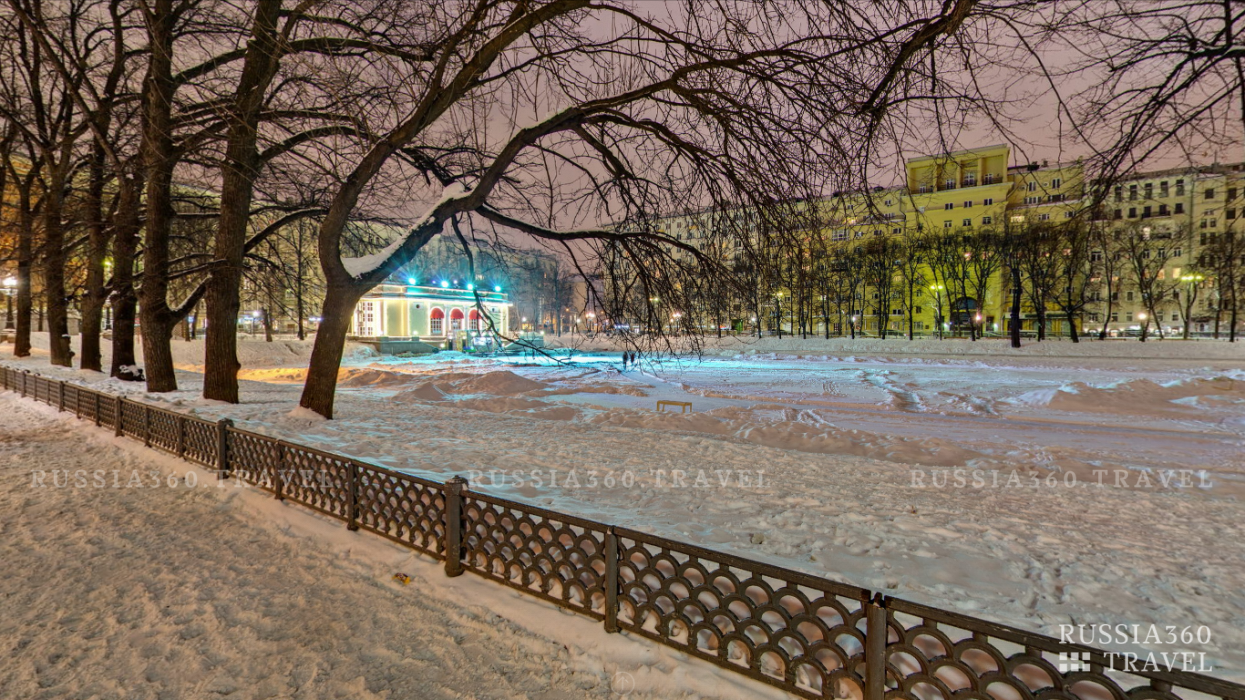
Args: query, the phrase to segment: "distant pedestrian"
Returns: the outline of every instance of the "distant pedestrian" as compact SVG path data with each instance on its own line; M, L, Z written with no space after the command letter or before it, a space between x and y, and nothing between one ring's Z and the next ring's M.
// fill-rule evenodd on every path
M626 371L628 362L629 354L627 351L622 354L622 360L623 370Z

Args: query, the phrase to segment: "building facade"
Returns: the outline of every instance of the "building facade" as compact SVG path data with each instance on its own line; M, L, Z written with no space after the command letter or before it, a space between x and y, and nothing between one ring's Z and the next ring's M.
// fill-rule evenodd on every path
M493 347L497 341L495 332L506 333L510 326L511 304L506 293L498 286L490 290L477 289L471 284L455 286L449 281L431 285L420 285L411 280L409 284L383 284L373 289L360 300L355 309L353 334L356 338L416 340L444 349L460 350Z
M1040 322L1047 336L1066 335L1072 323L1080 333L1105 331L1114 336L1161 329L1165 334L1226 332L1223 305L1211 269L1225 237L1245 237L1236 230L1245 215L1245 163L1217 164L1139 173L1112 186L1097 210L1091 211L1091 186L1083 162L1013 164L1007 144L907 159L904 185L835 195L800 205L814 224L797 223L796 248L780 255L813 260L783 279L769 281L761 294L766 303L737 302L731 324L791 333L841 335L853 331L868 334L957 332L971 324L986 335L1007 333L1012 284L1006 265L982 265L989 278L972 293L950 289L931 264L900 274L904 261L897 261L895 276L906 276L907 286L864 282L839 292L816 280L843 272L849 252L879 247L881 239L904 242L984 232L1032 235L1061 226L1097 227L1112 234L1097 237L1086 254L1085 304L1072 314L1048 300L1040 311L1028 294L1022 301L1022 330L1033 333ZM748 218L746 210L693 212L658 220L658 231L702 248L722 244L713 227ZM836 313L811 313L805 322L788 306L797 300L815 306L836 293ZM728 245L713 252L729 259L739 253ZM1239 276L1245 259L1228 266ZM1144 241L1140 248L1111 240Z

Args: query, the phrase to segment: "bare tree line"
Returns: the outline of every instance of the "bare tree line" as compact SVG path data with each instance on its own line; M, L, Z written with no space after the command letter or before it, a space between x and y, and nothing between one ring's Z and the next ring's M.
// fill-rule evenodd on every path
M843 3L694 0L675 5L579 0L438 0L434 1L4 0L9 11L0 23L0 86L7 256L17 274L17 353L28 355L35 281L47 311L53 364L72 364L66 317L71 302L82 308L81 366L101 370L101 313L111 310L113 374L135 364L135 332L141 334L148 390L176 390L170 342L174 327L192 313L207 316L204 397L238 401L236 333L244 299L268 307L292 303L300 320L306 298L323 297L302 405L331 418L337 371L355 305L363 294L407 265L434 238L491 240L496 245L541 244L558 253L568 275L605 275L608 312L660 332L699 331L698 320L669 310L703 308L721 324L741 297L758 318L787 316L801 335L834 316L854 333L864 312L912 308L923 278L893 261L906 244L882 240L851 248L807 236L788 224L800 201L865 186L870 174L918 132L952 139L956 119L995 114L1003 105L980 81L1005 53L1018 61L1042 53L1018 38L1040 25L1045 43L1075 32L1119 33L1112 17L1133 11L1122 2L1097 15L1088 3L1052 17L1045 3L905 0L879 7ZM930 241L919 251L944 286L965 298L982 298L986 279L1007 266L1032 280L1047 274L1038 262L1014 263L1004 244L983 246L952 237ZM710 247L685 244L654 226L660 212L705 207L758 212L750 223L715 228ZM1138 67L1164 47L1137 43L1126 35L1118 48ZM1134 116L1136 133L1158 133L1171 125L1165 111ZM1196 74L1195 83L1237 65L1230 31L1226 58ZM1109 155L1154 141L1148 136L1102 148ZM773 303L778 288L796 295Z

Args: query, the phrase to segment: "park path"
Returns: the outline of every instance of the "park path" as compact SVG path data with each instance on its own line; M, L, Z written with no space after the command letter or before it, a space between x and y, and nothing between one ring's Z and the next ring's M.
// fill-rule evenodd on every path
M575 642L605 636L597 626L473 577L440 579L436 565L369 535L349 532L304 511L239 487L219 488L213 476L191 488L185 466L10 394L0 396L0 698L179 699L183 698L520 699L739 697L755 695L710 671L684 669L669 653L613 634L598 648ZM51 470L88 470L85 488L56 478ZM522 618L524 605L544 620L543 634L511 621ZM414 576L406 587L391 580L399 569ZM124 488L137 475L144 488ZM681 692L680 685L698 686L700 692ZM104 470L101 489L92 470ZM486 605L466 604L479 595ZM183 480L170 487L169 475Z

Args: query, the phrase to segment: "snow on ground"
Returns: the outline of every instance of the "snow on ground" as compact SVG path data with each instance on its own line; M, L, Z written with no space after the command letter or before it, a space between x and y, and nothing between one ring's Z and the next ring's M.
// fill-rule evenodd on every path
M274 698L579 700L583 698L692 698L789 697L777 691L627 635L605 635L598 624L475 577L445 578L439 564L374 536L347 532L342 525L158 454L8 392L0 400L0 601L0 697L25 699ZM88 469L82 485L53 473ZM413 577L407 586L392 580L397 571Z
M209 417L230 415L244 427L301 441L436 478L463 473L479 490L688 541L1058 637L1060 623L1208 625L1211 644L1157 651L1202 651L1220 677L1245 680L1245 525L1240 501L1245 485L1245 346L1203 342L1046 343L1015 356L999 341L766 341L716 350L701 360L652 360L622 374L617 353L574 351L571 363L519 358L482 359L451 353L419 358L375 357L356 347L343 367L334 422L295 410L308 344L244 342L243 404L229 407L198 399L199 376L187 370L178 377L185 391L146 399ZM61 370L57 374L136 393L142 387ZM656 400L691 400L691 414L656 413ZM194 344L176 343L180 366L195 367ZM20 363L50 373L44 357Z

